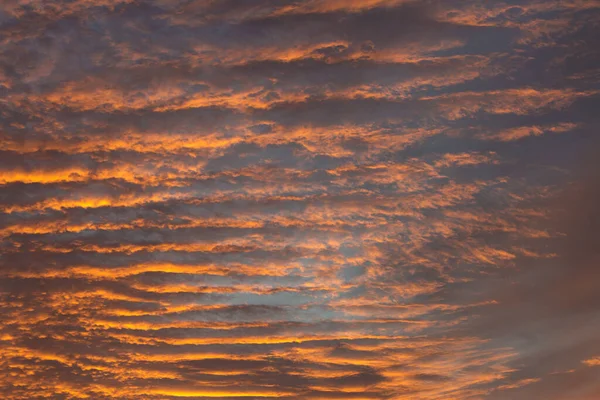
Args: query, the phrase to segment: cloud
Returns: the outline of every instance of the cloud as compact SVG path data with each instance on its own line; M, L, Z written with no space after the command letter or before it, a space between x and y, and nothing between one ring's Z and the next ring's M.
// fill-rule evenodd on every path
M0 4L0 377L0 398L85 399L270 398L293 399L597 399L598 318L596 221L598 166L594 159L598 123L598 1L519 1L489 4L463 0L417 2L412 0L198 1L158 0L142 3L125 0L35 2L20 0Z

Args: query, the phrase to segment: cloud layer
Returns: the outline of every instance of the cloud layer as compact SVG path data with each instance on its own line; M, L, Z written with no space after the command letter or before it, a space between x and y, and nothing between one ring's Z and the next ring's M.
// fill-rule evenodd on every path
M8 399L130 399L223 398L453 400L597 399L600 395L599 189L598 142L600 94L600 2L595 0L522 0L484 3L470 0L252 0L56 1L8 0L0 5L0 395Z

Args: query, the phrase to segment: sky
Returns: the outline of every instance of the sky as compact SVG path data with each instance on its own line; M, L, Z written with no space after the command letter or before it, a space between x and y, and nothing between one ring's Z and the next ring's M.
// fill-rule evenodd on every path
M428 400L600 400L600 1L596 0L36 0L0 1L0 398L12 400L139 399Z

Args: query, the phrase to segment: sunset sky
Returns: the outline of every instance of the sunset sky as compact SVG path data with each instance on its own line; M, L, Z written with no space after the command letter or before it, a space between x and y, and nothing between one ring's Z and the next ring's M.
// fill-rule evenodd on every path
M132 399L433 400L599 400L600 392L600 0L0 0L0 400Z

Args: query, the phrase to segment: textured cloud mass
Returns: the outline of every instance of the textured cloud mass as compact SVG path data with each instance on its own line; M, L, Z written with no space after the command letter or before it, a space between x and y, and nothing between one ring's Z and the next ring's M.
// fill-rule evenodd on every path
M3 0L0 13L0 399L167 399L242 398L394 400L596 400L600 398L600 167L597 160L600 149L600 2L596 0L513 0L484 2L472 0Z

